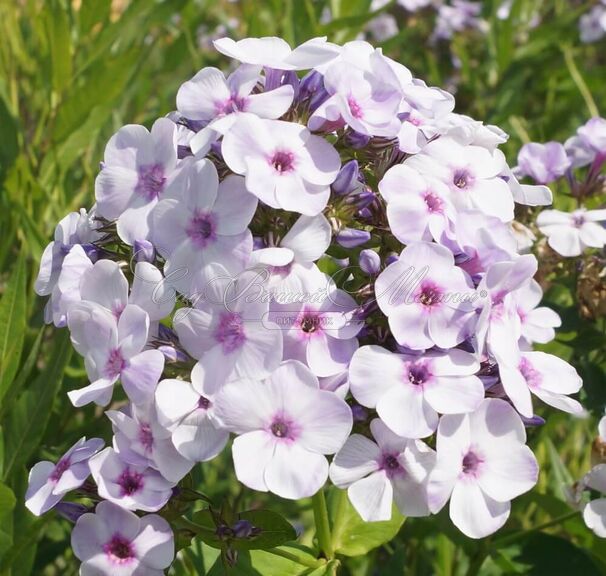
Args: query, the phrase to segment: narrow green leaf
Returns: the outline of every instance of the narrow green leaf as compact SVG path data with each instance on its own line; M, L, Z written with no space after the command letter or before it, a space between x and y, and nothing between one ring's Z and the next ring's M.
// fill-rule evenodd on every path
M71 49L70 26L69 17L65 7L59 0L51 0L51 9L46 11L47 19L47 32L50 49L52 72L52 79L53 89L60 94L69 84L72 76L72 62Z
M19 366L26 326L26 280L25 257L24 251L20 251L19 257L3 296L0 302L0 405L14 378Z
M65 329L57 335L54 346L50 355L50 362L46 369L39 375L30 388L26 390L15 404L14 409L8 414L5 432L6 452L7 456L3 477L8 478L14 469L26 464L32 454L38 446L48 424L51 414L54 399L60 389L63 378L63 374L72 352L72 348L68 333Z

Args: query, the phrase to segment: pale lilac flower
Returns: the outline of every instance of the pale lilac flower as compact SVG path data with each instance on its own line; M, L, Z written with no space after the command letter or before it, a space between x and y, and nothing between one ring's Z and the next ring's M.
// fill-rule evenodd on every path
M602 538L606 538L606 496L592 500L586 504L583 510L583 518L586 525L598 536ZM606 495L606 464L602 463L594 467L590 472L586 474L583 480L583 485L586 487Z
M257 273L248 272L241 275L234 281L230 279L209 284L206 298L198 304L198 309L182 308L174 315L173 324L182 345L191 356L200 361L200 373L205 390L209 393L215 392L226 382L243 378L263 379L277 368L282 359L282 330L268 319L269 301L257 296Z
M358 261L361 269L366 275L373 276L378 274L381 268L381 259L378 253L371 249L365 249L360 252Z
M286 304L272 303L270 318L276 325L281 326L284 336L284 359L298 360L307 365L316 376L321 377L332 376L345 370L358 345L356 337L363 325L355 316L357 305L354 299L344 291L337 289L328 277L324 276L320 281L317 294L323 293L316 300L299 303Z
M438 414L468 413L477 409L484 397L484 386L475 374L481 367L472 354L456 349L445 352L428 353L420 356L393 353L379 346L363 346L354 354L349 367L350 388L354 397L361 405L376 409L378 415L395 434L408 438L420 438L432 435L438 424Z
M535 395L545 403L558 409L574 414L581 414L583 409L579 402L567 396L579 391L582 386L582 381L574 367L556 356L538 351L524 351L519 353L515 362L499 361L499 372L503 388L516 409L524 416L528 418L533 416L531 393Z
M593 7L590 11L583 15L579 20L580 38L583 43L592 43L601 40L606 34L606 7L602 5L598 5Z
M421 9L431 5L435 0L397 0L397 4L401 5L403 7L407 10L411 12L415 12Z
M341 51L341 47L326 41L326 37L320 37L311 39L292 50L287 42L280 38L274 37L248 38L237 41L226 37L213 41L214 46L219 52L243 63L263 66L280 70L301 70L313 68L330 61L337 57Z
M482 31L486 31L488 27L487 22L481 19L482 4L479 2L473 2L466 0L452 0L452 4L442 4L439 8L433 37L440 39L450 39L457 32L461 32L467 29L476 29Z
M66 493L82 486L90 474L88 460L103 447L104 443L102 439L94 438L87 440L84 436L62 456L57 463L42 461L33 466L29 473L29 483L25 497L25 506L34 514L39 516L51 509L60 502Z
M222 119L218 125L215 121L210 125L216 130L220 130L222 124L224 130L230 127L235 119L237 112L249 112L263 118L276 119L283 115L289 108L293 100L294 93L293 86L285 85L262 93L251 93L260 79L259 73L260 67L246 64L240 66L226 79L223 72L213 67L202 68L193 78L182 85L177 94L177 109L186 119L207 122Z
M284 498L297 499L312 496L324 485L328 476L328 463L325 455L337 452L344 443L352 428L352 414L347 404L333 393L319 389L317 378L301 363L294 361L285 362L264 382L245 380L228 384L216 398L215 415L224 426L239 435L233 442L232 452L237 479L250 488L264 492L270 491Z
M152 514L141 517L110 502L100 502L97 506L95 512L82 515L78 520L72 532L71 543L75 556L82 562L79 572L81 576L162 576L173 561L174 555L174 538L169 523L160 516Z
M539 306L543 293L541 286L536 281L532 280L528 283L517 290L513 294L516 305L517 313L520 320L522 341L529 345L533 343L547 343L554 339L555 335L555 328L561 327L561 320L558 314L549 307Z
M536 143L530 143L523 145L518 154L518 164L516 172L524 176L528 176L540 184L547 184L554 181L563 176L570 166L570 162L563 145L558 142L548 142L544 144Z
M316 216L300 216L294 224L275 247L263 248L253 251L249 263L249 268L265 270L267 289L272 292L296 295L304 292L309 284L317 283L321 274L314 262L321 258L330 245L332 234L331 225L322 213Z
M400 129L400 123L396 115L402 98L397 77L380 51L375 51L368 59L369 65L367 69L345 61L336 61L329 66L324 75L324 85L330 97L315 110L309 120L308 125L311 130L319 130L346 123L353 131L369 136L395 137Z
M444 348L452 348L470 336L475 320L472 303L474 294L473 284L465 272L455 266L453 254L446 248L432 243L418 242L407 246L402 252L398 260L387 267L379 276L375 284L375 293L379 307L388 318L391 331L399 344L414 350L421 350L437 346Z
M335 456L329 470L330 480L340 488L347 488L348 496L355 509L365 522L390 520L392 515L393 500L402 514L410 517L429 516L426 487L428 476L435 463L436 453L421 441L403 438L395 434L379 419L375 419L369 424L374 441L359 434L353 434Z
M170 430L172 442L179 453L192 461L201 462L211 460L221 452L227 443L229 433L218 426L214 419L214 409L215 395L207 389L208 387L204 381L201 365L198 362L191 372L191 383L182 380L170 379L160 381L156 390L155 397L156 412L160 423L166 428Z
M378 42L383 42L398 34L399 28L396 19L390 14L383 13L374 18L367 23L366 28L372 37Z
M46 296L51 294L58 281L64 260L71 250L73 246L91 243L99 238L100 234L96 229L97 225L94 220L94 208L89 215L84 208L77 212L72 212L67 215L57 224L54 234L54 240L47 245L41 257L40 268L34 286L35 292L41 296Z
M595 117L590 119L587 123L579 128L576 135L568 139L564 145L574 167L581 167L590 164L595 160L602 163L606 158L606 119L599 117Z
M110 410L105 413L112 423L112 428L114 432L113 446L123 461L138 466L148 466L158 470L164 478L172 482L178 482L190 471L194 464L193 460L186 458L177 451L171 440L171 432L159 423L153 403L142 406L131 405L122 411Z
M379 191L387 203L387 216L391 231L397 239L406 244L417 241L439 240L451 221L455 216L455 212L450 200L450 191L445 184L429 175L423 175L406 165L399 164L389 169L378 185Z
M168 316L173 310L175 303L175 291L166 283L162 274L154 265L147 262L139 262L135 265L132 286L131 288L118 263L108 260L99 260L90 269L83 273L80 282L80 298L84 301L92 302L100 305L107 309L118 319L125 308L128 304L137 305L147 313L151 322L156 322Z
M247 227L256 211L257 199L246 191L243 178L232 175L219 182L216 167L208 160L191 160L183 169L179 177L181 188L181 197L161 200L151 214L151 236L158 251L166 260L164 271L169 282L185 295L192 296L202 293L209 281L221 274L235 275L245 268L252 251L252 236Z
M500 176L506 165L503 153L497 149L492 152L480 146L470 145L463 146L450 137L441 137L426 145L421 152L407 159L404 165L415 170L421 174L437 178L448 186L451 192L451 202L459 209L476 209L507 222L513 219L514 200L508 185Z
M261 119L251 114L240 114L235 124L225 136L222 143L222 152L226 163L231 170L246 177L246 189L269 206L312 216L321 212L327 204L330 192L330 184L336 179L340 166L340 156L331 144L319 136L311 134L307 128L296 123Z
M606 229L599 223L606 221L606 209L594 210L588 210L581 208L570 213L557 210L545 210L539 214L536 221L539 229L547 238L548 245L559 254L565 257L573 257L578 256L587 248L602 248L606 243Z
M95 182L95 194L97 202L97 211L99 215L110 220L117 220L117 232L121 239L131 246L137 240L148 239L149 231L148 217L151 210L163 195L175 172L177 157L176 125L168 118L160 118L154 124L150 133L143 125L128 125L121 128L109 141L105 150L104 165Z
M119 454L112 448L108 447L91 458L89 464L92 476L98 488L98 492L100 497L129 510L141 510L151 512L155 512L164 506L172 495L175 484L166 479L155 469L142 465L132 465L123 460Z
M431 471L428 485L429 507L432 513L440 512L450 497L450 518L463 533L472 538L482 538L496 531L504 525L510 513L510 500L530 490L535 485L538 475L538 464L530 449L525 445L526 435L523 423L512 407L502 399L485 399L477 410L470 414L443 416L440 420L437 435L437 459L435 468Z
M538 263L534 255L523 255L511 261L498 262L489 267L477 290L484 295L482 302L482 309L479 317L475 336L479 355L486 350L499 362L506 361L512 364L518 356L519 348L519 340L522 334L521 325L521 319L518 313L515 291L525 287L537 271Z
M111 312L96 303L82 302L69 309L68 323L74 348L84 357L85 365L91 384L81 389L69 391L68 395L74 406L82 406L92 402L104 406L110 402L114 384L119 378L126 393L133 402L139 404L151 399L156 385L162 373L164 365L164 356L159 350L145 350L149 332L149 318L146 312L137 306L129 304L122 311L117 321Z

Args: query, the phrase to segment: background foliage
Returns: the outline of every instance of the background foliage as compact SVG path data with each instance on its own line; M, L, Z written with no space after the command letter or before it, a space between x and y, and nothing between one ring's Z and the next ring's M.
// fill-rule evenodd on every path
M357 38L373 16L369 0L243 0L239 2L192 0L135 0L131 2L104 0L0 0L0 313L0 576L77 574L77 564L69 548L69 524L51 513L37 520L22 505L28 469L37 459L54 459L82 435L108 436L109 426L99 409L73 410L65 391L80 386L86 377L80 358L72 354L67 333L42 327L42 300L35 298L32 287L41 254L57 223L68 211L92 204L94 180L106 140L121 124L149 122L173 109L177 87L203 66L228 64L210 48L212 34L238 37L280 35L293 44L321 34L338 43ZM445 515L402 523L401 519L368 528L351 509L342 524L332 527L337 559L326 564L315 559L310 502L273 504L300 530L299 544L280 547L281 557L266 551L244 552L234 574L293 575L347 574L393 576L402 574L469 575L549 574L606 574L606 544L593 536L566 502L567 488L588 469L596 422L606 403L606 321L592 313L580 315L576 295L579 272L572 263L549 262L549 254L541 255L546 301L561 313L564 323L557 340L547 348L573 363L585 380L584 402L593 415L582 421L550 411L547 425L530 431L530 443L543 467L537 489L514 502L511 519L504 530L483 542L468 540L453 528ZM456 35L452 42L429 47L427 40L434 26L431 11L409 16L392 2L379 10L393 13L399 24L399 33L379 45L429 84L456 89L457 111L500 126L512 135L505 149L511 165L522 141L563 140L606 103L606 53L604 42L586 46L579 43L577 21L594 2L563 0L514 0L510 16L504 21L495 17L500 1L485 1L483 14L490 26L488 33L473 32ZM212 497L230 496L242 510L264 505L264 498L236 486L227 456L195 470L194 484ZM183 550L173 574L222 574L215 550L199 543ZM556 194L556 207L570 209L572 200L563 189ZM335 492L329 497L329 508L349 505ZM531 220L530 210L520 218Z

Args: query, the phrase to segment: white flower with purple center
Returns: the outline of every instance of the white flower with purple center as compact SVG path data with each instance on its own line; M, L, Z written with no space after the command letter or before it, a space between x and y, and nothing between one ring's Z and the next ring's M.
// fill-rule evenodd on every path
M440 420L437 435L437 464L430 474L428 485L429 507L432 513L440 512L450 497L450 518L461 531L471 538L482 538L491 534L503 526L509 516L511 500L531 489L536 483L538 475L538 464L531 450L525 445L526 435L523 423L515 411L506 401L498 399L485 399L475 413L460 415L445 415Z
M142 466L149 466L158 470L164 478L175 483L181 480L193 467L194 462L178 452L172 442L170 431L161 425L155 412L154 403L143 406L131 406L121 411L110 410L105 413L112 423L114 434L113 444L121 459L131 464Z
M472 354L456 349L445 352L420 355L400 354L393 353L379 346L369 345L359 349L352 358L349 370L350 389L354 397L361 405L375 409L382 420L395 434L408 438L420 438L432 435L438 424L438 414L455 414L472 412L478 408L484 397L484 388L480 379L475 375L481 367Z
M499 362L499 372L503 388L516 409L524 416L529 418L533 416L531 393L535 395L545 403L558 409L577 415L582 413L583 409L579 402L567 396L578 392L582 386L582 381L574 367L556 356L539 351L522 351L519 355L515 364L503 361Z
M220 428L214 417L215 395L207 389L201 364L197 363L191 374L191 383L182 380L170 379L162 380L158 385L155 395L155 405L159 422L170 431L172 442L178 452L187 459L197 462L204 462L212 459L222 451L228 441L229 435L227 431Z
M419 242L408 245L402 252L398 260L390 265L379 275L375 284L375 293L379 307L388 318L390 328L398 344L414 350L422 350L437 346L447 349L456 346L471 335L476 319L473 302L475 293L471 280L463 270L455 266L453 254L447 248L431 243Z
M247 227L256 211L257 199L246 191L242 177L230 175L220 183L215 166L209 160L192 160L182 170L179 179L182 185L180 198L165 199L158 203L151 215L152 239L158 251L166 260L164 271L169 283L188 296L203 294L209 282L217 276L225 274L235 275L245 267L252 251L252 236Z
M354 299L344 291L337 289L327 275L315 278L316 284L309 283L308 287L317 298L310 298L308 302L287 304L272 303L269 318L282 329L284 336L284 359L297 360L307 365L317 377L333 376L345 370L353 354L358 348L357 335L364 323L356 318L358 307Z
M247 271L234 280L218 280L209 284L204 300L198 303L198 308L182 308L174 315L173 324L183 348L194 358L200 361L200 377L207 392L214 392L228 381L242 378L261 379L266 377L277 368L282 359L282 331L268 319L269 303L266 299L257 296L255 292L257 273Z
M115 381L120 380L126 393L134 403L141 404L151 399L156 385L164 369L164 356L159 350L146 350L150 324L148 314L138 306L130 304L123 309L118 320L109 310L97 304L89 302L82 302L69 309L68 322L72 342L76 350L84 357L85 365L91 384L81 389L69 391L68 395L74 406L82 406L92 402L104 406L110 402Z
M400 164L392 167L386 173L378 185L379 191L387 203L387 217L393 235L404 244L417 241L424 241L439 240L446 229L455 216L455 212L450 200L450 191L444 183L428 175L423 175L405 165Z
M536 222L539 229L547 238L548 245L560 255L566 257L572 257L579 256L586 248L602 248L606 243L606 230L600 222L606 221L606 209L592 210L581 208L570 213L557 210L544 210L538 216Z
M352 417L350 407L334 393L319 389L318 379L302 363L287 360L265 381L243 380L226 385L216 399L215 414L224 427L239 435L233 442L232 451L236 475L239 481L250 488L264 492L270 491L284 498L296 499L313 496L327 481L329 467L325 455L333 454L340 449L351 431Z
M99 238L100 234L96 229L96 224L94 220L94 209L89 213L83 208L78 212L72 212L67 215L57 224L54 234L54 240L47 245L41 257L39 271L34 286L35 292L42 297L51 294L58 281L64 260L74 246L90 243Z
M154 512L163 507L171 497L175 484L163 477L159 471L144 465L134 465L127 462L112 448L108 447L91 458L89 464L92 476L98 488L99 496L129 510L140 510Z
M141 517L110 502L99 502L94 513L87 513L79 517L72 532L71 543L75 556L82 562L79 572L81 576L162 576L174 559L174 538L169 523L160 516L152 514Z
M313 112L308 123L310 130L326 130L331 131L340 124L346 124L353 130L363 135L393 138L398 134L401 124L397 117L397 112L402 100L402 95L397 77L381 52L377 50L368 57L368 67L363 68L346 61L336 61L329 66L324 75L324 85L330 97Z
M231 170L246 177L246 188L268 206L312 216L319 214L326 206L330 193L330 184L336 179L340 166L339 155L333 146L322 137L312 134L306 127L296 123L261 119L251 114L240 114L233 126L223 139L221 150L226 163Z
M128 125L123 127L111 138L106 146L103 167L95 182L95 192L98 214L109 220L117 220L117 232L121 239L129 245L133 245L135 241L148 239L149 231L148 217L151 210L161 198L174 174L177 163L177 150L176 125L167 118L160 118L154 124L150 133L143 125Z
M25 498L25 506L34 514L38 516L53 508L57 503L61 501L65 494L82 486L90 474L88 460L103 447L104 443L102 439L94 438L88 440L84 437L74 444L56 463L42 461L33 466L29 474L29 482Z
M532 280L513 293L516 304L517 313L520 320L521 334L522 342L529 346L533 343L547 343L554 339L555 335L555 328L561 327L561 320L558 314L553 310L547 307L539 306L544 292L538 282Z
M507 165L503 153L497 149L491 151L479 146L471 145L463 146L451 137L441 137L426 145L421 152L407 159L403 164L422 174L439 179L450 188L452 203L459 209L476 209L496 217L505 222L513 220L514 199L508 184L500 176Z
M292 85L284 85L266 92L253 93L253 90L261 79L259 75L260 67L246 64L240 66L226 79L223 72L213 67L202 68L193 78L182 85L177 94L177 109L186 119L209 123L212 128L223 133L232 125L238 112L249 112L263 118L278 119L288 110L293 100L294 92Z
M400 512L406 516L417 517L429 515L426 486L429 474L435 463L436 453L422 441L403 438L395 434L379 419L375 419L369 424L374 441L359 434L352 434L335 456L330 466L329 473L331 481L340 488L347 488L348 496L351 502L364 521L368 522L390 520L392 515L392 503L395 502Z

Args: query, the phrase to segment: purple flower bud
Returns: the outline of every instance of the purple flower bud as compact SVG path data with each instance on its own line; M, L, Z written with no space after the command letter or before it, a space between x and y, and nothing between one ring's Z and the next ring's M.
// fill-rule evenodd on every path
M135 240L133 251L134 255L135 262L144 262L153 263L155 258L155 251L154 247L152 243L146 240Z
M364 219L370 219L372 216L372 211L368 208L364 208L360 210L359 210L357 214L359 218Z
M351 160L343 165L331 187L334 193L340 196L346 195L355 190L358 179L359 172L359 168L357 160Z
M175 348L171 346L166 345L162 345L157 348L164 355L165 359L169 362L187 362L189 359L184 353Z
M353 248L361 245L370 240L371 236L370 232L362 230L347 228L345 228L336 235L336 240L339 245L346 248Z
M170 341L175 341L177 337L174 331L168 327L160 323L158 327L158 335L161 340Z
M299 91L297 100L300 102L305 100L309 100L309 109L311 112L315 111L318 107L330 97L324 86L323 75L314 70L307 74L300 82Z
M211 144L211 151L220 158L222 158L221 143L222 142L216 141Z
M265 241L262 237L258 236L254 236L256 237L253 237L253 249L256 250L262 249L267 247Z
M264 91L268 92L284 85L291 85L294 90L294 98L296 99L298 94L300 82L297 75L294 71L287 71L270 68L265 68L265 80Z
M367 188L359 194L356 195L355 204L362 210L370 206L376 199L376 195L371 190Z
M99 249L95 245L90 243L86 243L81 245L84 251L90 260L94 263L98 260L99 256Z
M67 520L73 523L77 521L79 517L86 513L90 511L87 507L82 504L71 502L59 502L55 507L55 511L61 516Z
M521 415L520 415L523 422L525 426L530 427L534 427L541 426L545 424L545 420L541 417L536 415L534 415L530 418L525 417Z
M253 524L246 520L238 520L232 527L233 532L235 537L240 538L247 538L254 534L254 528Z
M370 136L354 131L351 131L346 134L345 139L345 143L355 149L364 148L368 144L370 140Z
M358 404L353 404L351 408L353 419L356 422L361 422L366 420L368 416L367 410L362 406Z
M392 253L388 255L385 260L385 265L387 266L393 263L398 261L399 257L398 254L394 253Z
M381 261L380 256L374 251L370 249L365 249L360 252L359 261L360 267L364 273L371 276L376 274L380 271Z
M177 155L178 159L183 159L189 156L193 156L193 154L189 146L182 145L178 145L177 151Z

